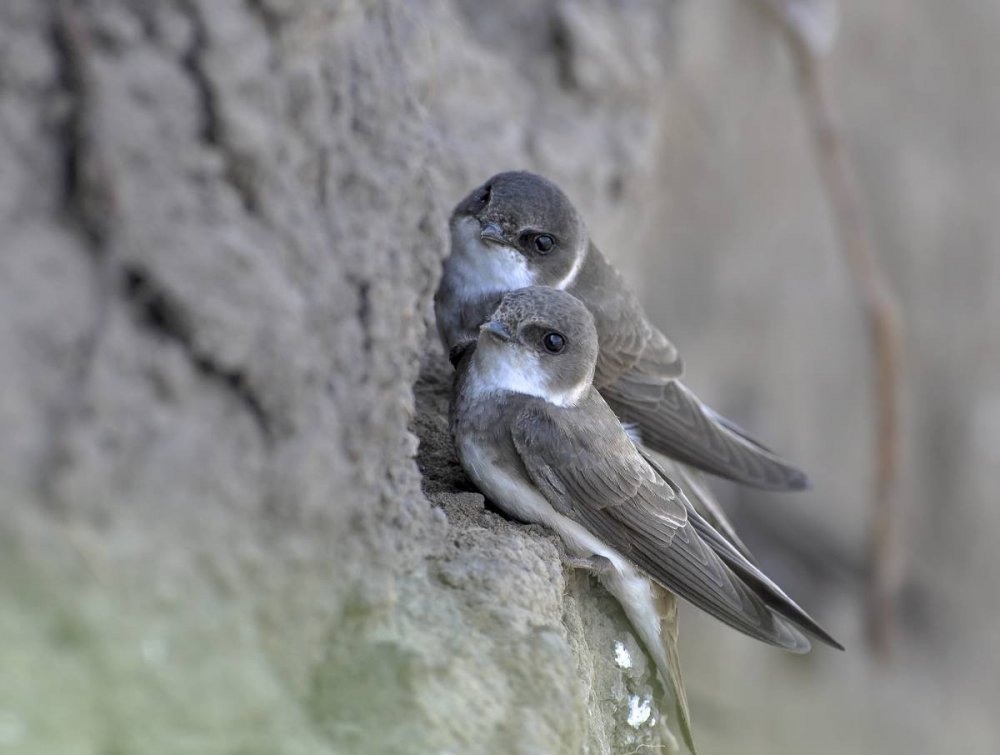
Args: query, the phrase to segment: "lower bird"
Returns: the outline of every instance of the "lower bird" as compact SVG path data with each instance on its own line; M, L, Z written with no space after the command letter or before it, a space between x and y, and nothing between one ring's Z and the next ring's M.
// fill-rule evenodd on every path
M460 462L475 484L500 510L522 521L546 525L560 535L575 565L588 565L619 602L654 661L674 700L682 735L693 753L694 745L676 651L675 594L750 637L800 654L811 648L806 633L842 650L837 642L693 508L687 498L652 457L634 444L593 383L599 340L592 315L573 295L553 288L531 287L505 293L493 315L480 326L477 341L460 360L452 404L452 431Z

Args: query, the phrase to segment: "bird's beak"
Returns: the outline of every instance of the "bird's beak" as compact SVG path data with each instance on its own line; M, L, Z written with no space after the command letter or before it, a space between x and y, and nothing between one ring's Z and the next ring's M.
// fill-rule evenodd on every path
M480 332L492 334L503 341L510 341L513 336L504 324L496 320L489 320L480 327Z
M504 236L502 228L496 223L491 222L483 225L481 232L481 240L491 243L505 244L506 240Z

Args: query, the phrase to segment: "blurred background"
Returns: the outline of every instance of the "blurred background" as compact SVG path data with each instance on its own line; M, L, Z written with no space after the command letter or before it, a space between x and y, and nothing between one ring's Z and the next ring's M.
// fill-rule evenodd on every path
M898 579L888 648L874 652L866 631L876 462L874 372L868 325L827 190L795 47L765 0L424 0L389 2L298 0L11 0L0 5L0 702L0 753L592 753L653 751L661 744L650 674L620 612L591 578L564 571L552 536L492 514L455 466L446 425L449 370L434 337L430 302L447 248L447 217L456 201L496 171L526 168L555 179L581 210L596 243L639 291L650 315L685 356L687 386L810 473L814 488L802 494L763 494L712 483L765 570L849 648L793 657L752 642L689 609L682 612L681 649L701 753L1000 752L1000 506L1000 4L971 0L886 0L837 6L820 0L777 1L824 52L817 66L879 267L897 300L901 338L899 468L892 522ZM617 641L632 650L634 667L615 665Z
M820 612L849 650L844 656L819 650L806 659L747 657L727 650L728 634L687 612L688 674L695 697L720 710L706 751L803 752L887 752L994 751L1000 742L992 713L1000 701L998 565L992 553L1000 528L996 491L1000 412L998 296L1000 292L1000 183L993 135L1000 124L1000 56L995 55L998 10L974 3L892 2L842 4L840 35L824 66L882 268L898 299L903 335L899 501L895 516L904 565L891 658L881 662L866 645L864 613L875 471L874 368L858 287L852 284L817 172L816 157L789 53L766 37L748 3L707 2L685 7L676 71L666 96L669 111L657 170L665 188L640 239L651 252L628 262L649 309L687 358L688 382L706 399L809 469L815 487L805 495L765 496L718 484L751 545L783 586ZM595 229L601 248L618 249L613 229L606 239ZM752 694L767 679L768 695Z

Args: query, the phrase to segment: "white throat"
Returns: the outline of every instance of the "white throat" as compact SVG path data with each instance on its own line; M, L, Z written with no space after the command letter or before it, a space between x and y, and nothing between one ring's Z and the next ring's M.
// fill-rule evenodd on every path
M472 373L470 382L476 395L483 395L499 392L510 392L540 398L551 404L561 407L575 406L586 395L591 383L586 379L566 390L551 390L540 364L539 356L513 344L484 344L483 339L489 336L482 336L470 366Z
M487 294L514 290L535 285L535 275L528 267L527 261L521 253L512 247L486 243L482 241L480 223L473 217L466 216L457 220L452 229L453 252L449 264L449 272L454 278L463 300Z

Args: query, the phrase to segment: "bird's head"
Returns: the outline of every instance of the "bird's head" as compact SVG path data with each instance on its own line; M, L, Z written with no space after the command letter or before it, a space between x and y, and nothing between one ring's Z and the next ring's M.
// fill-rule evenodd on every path
M482 289L507 290L533 285L565 288L573 282L586 255L589 242L586 228L579 214L564 193L551 181L530 172L514 171L497 174L475 189L456 206L451 219L452 256L460 255L466 265L474 269Z
M592 315L580 301L568 293L548 287L529 287L506 293L491 318L480 327L476 356L481 379L488 390L502 390L536 396L559 406L574 406L591 388L598 351L598 339Z

